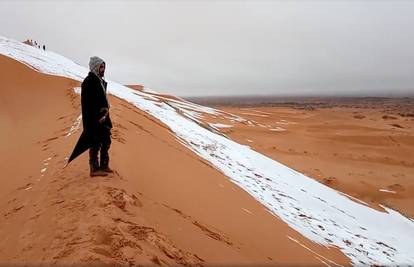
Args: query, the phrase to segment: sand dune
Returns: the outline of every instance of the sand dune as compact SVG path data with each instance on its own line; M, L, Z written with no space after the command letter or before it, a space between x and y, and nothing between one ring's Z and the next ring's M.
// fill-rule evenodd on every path
M1 80L2 122L5 136L1 140L2 157L1 218L0 262L9 264L36 263L51 264L89 264L93 263L166 265L257 264L321 264L323 260L346 264L350 261L337 249L319 246L306 239L269 213L260 204L231 182L223 175L182 145L161 122L123 101L111 97L113 119L116 125L113 133L114 143L111 152L112 166L118 171L113 177L92 179L88 175L87 156L83 155L67 168L62 170L65 161L82 129L73 129L80 112L80 98L72 89L80 84L73 80L41 74L11 59L1 56L0 66L5 78Z
M345 108L333 107L328 109L304 110L282 107L260 107L238 108L221 107L222 109L235 114L241 114L247 112L261 114L266 111L270 117L244 116L264 125L279 126L286 130L275 133L269 131L269 127L253 127L237 126L227 131L223 130L226 134L283 163L298 170L331 187L337 189L361 200L382 211L381 205L391 207L413 218L414 214L414 197L412 193L414 189L414 181L410 178L413 172L414 164L412 160L414 156L414 120L398 115L400 109L395 109L392 115L381 107L351 108ZM393 127L389 121L391 116L393 124L400 124L403 128ZM396 194L380 190L382 189L394 190Z
M322 134L317 124L300 131L301 120L312 120L315 114L290 109L284 111L287 115L269 123L273 110L219 110L194 104L177 97L142 91L132 90L110 81L109 88L114 124L111 165L118 171L109 178L93 179L88 177L87 155L83 155L65 169L61 169L80 133L79 101L78 87L86 69L57 54L34 50L11 40L0 38L0 52L30 66L2 57L0 65L7 78L2 80L2 100L11 95L14 103L1 113L7 129L8 140L1 145L15 156L1 160L12 181L3 188L1 233L5 238L0 243L0 261L15 263L33 261L41 263L76 264L106 263L111 264L187 265L236 264L262 265L267 264L295 265L380 264L406 263L413 260L409 238L414 228L411 220L392 210L379 207L377 202L366 203L325 186L294 170L269 158L267 149L277 135L285 135L297 127L296 139L290 139L291 143L299 142L301 148L317 146L325 140L335 144L354 144L356 138L361 142L350 149L364 149L362 145L371 145L372 139L387 144L376 131L369 132L368 138L358 139L359 131L367 131L367 125L356 125L332 129L340 134L316 139L306 133ZM38 168L22 170L15 176L16 163L22 156L13 148L20 147L22 138L32 165L36 162ZM278 150L283 154L308 156L309 152L281 146ZM396 183L389 187L377 189L382 194L393 194L401 189ZM314 155L299 163L310 164L320 156L313 151ZM405 126L386 118L393 121L390 127L407 130ZM45 73L71 78L57 78L36 72L33 68ZM346 154L351 161L360 162L361 158ZM20 106L19 94L26 99L21 101L28 110ZM390 136L390 142L398 142L395 136ZM314 122L323 122L329 127L325 120L318 118ZM17 72L20 80L14 87ZM16 117L22 124L13 124ZM404 162L409 168L411 162ZM371 160L377 160L370 154Z

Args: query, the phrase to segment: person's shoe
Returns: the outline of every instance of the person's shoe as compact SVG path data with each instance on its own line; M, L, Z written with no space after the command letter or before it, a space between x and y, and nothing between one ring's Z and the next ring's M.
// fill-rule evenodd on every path
M101 154L100 169L101 170L107 173L114 173L114 172L109 166L109 158L107 157L102 157L102 156Z
M90 175L91 177L100 176L107 176L108 174L107 172L100 170L91 170Z
M114 173L114 171L110 168L108 167L110 166L104 166L106 167L101 167L101 169L100 170L106 173Z
M100 176L106 176L109 175L105 172L99 169L99 165L96 164L96 162L91 162L90 165L90 175L91 177Z

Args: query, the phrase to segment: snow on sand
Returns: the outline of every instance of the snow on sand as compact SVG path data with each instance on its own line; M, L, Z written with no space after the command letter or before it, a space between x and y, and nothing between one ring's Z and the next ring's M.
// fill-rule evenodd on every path
M353 201L338 192L315 181L251 149L200 126L197 122L177 113L177 109L165 102L160 102L156 100L149 94L131 89L109 80L108 87L109 93L127 101L157 118L167 125L186 146L226 175L236 184L245 190L265 206L271 212L283 220L306 237L320 244L337 246L356 264L414 264L414 254L411 249L414 245L414 222L391 209L383 208L388 212L381 212ZM87 75L87 69L59 55L52 52L40 50L0 36L0 53L22 62L41 72L67 77L80 81Z

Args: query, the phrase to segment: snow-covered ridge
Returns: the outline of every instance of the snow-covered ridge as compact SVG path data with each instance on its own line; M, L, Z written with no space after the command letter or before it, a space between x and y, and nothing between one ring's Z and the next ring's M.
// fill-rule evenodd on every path
M220 112L213 109L178 100L164 99L145 92L139 92L108 80L108 89L110 93L129 102L138 108L147 112L160 120L170 128L184 145L206 160L259 201L271 212L308 238L320 244L339 247L355 264L403 265L408 264L414 265L414 222L395 211L385 208L386 212L381 212L351 200L342 194L253 150L247 146L241 145L200 125L197 121L199 112ZM80 81L86 76L88 70L70 60L50 51L44 51L0 36L0 53L15 59L41 72L67 77Z

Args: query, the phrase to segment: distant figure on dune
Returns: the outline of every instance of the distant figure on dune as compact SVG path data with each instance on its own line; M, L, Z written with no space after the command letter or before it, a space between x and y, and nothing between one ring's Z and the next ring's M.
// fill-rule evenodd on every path
M46 48L44 44L43 47L44 52Z
M104 79L105 68L106 66L104 61L98 57L91 57L89 64L90 71L82 83L81 98L82 112L83 128L89 137L90 135L91 145L89 152L90 176L107 176L108 174L113 172L109 167L109 156L108 151L111 144L111 133L112 123L109 114L109 104L106 93L107 87L107 83ZM98 161L98 155L100 151L100 161Z

